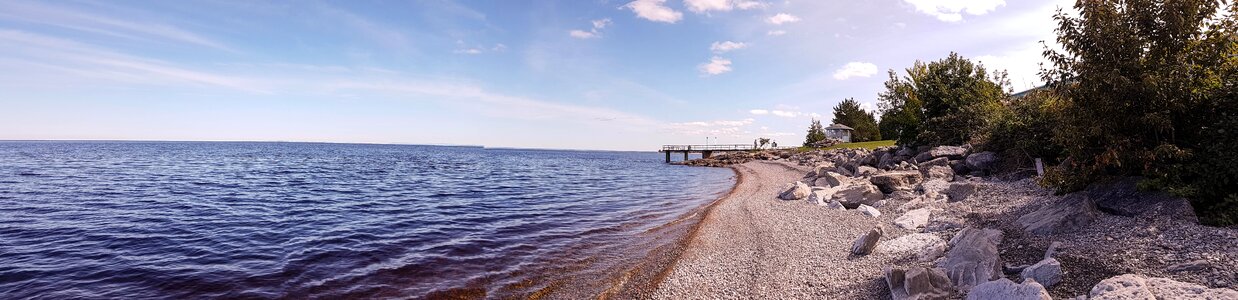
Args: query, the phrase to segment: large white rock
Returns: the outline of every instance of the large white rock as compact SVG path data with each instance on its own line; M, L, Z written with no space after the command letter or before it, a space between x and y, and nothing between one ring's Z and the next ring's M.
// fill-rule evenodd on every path
M935 234L927 233L913 233L883 242L876 250L880 253L903 254L918 254L923 250L927 248L932 248L939 246L944 249L946 241Z
M795 181L797 182L787 184L783 188L779 198L785 200L797 200L804 199L810 195L811 189L808 185L799 181Z
M866 182L857 182L842 188L834 194L834 198L838 200L845 206L849 208L855 208L862 204L871 205L884 198L884 194L875 186Z
M1050 300L1052 299L1043 286L1033 280L1026 280L1021 284L1017 284L1010 280L1002 277L1001 279L984 283L974 287L968 293L967 300Z
M923 181L923 177L919 171L895 171L873 176L869 181L877 186L883 193L892 193L899 190L914 190L916 185Z
M861 212L866 215L873 217L878 217L881 215L880 211L875 208L871 206L860 204L862 205L858 206L856 210L860 211Z
M927 225L931 212L930 208L921 208L906 212L903 216L901 216L894 220L895 224L903 228L910 230L915 230L924 226Z
M846 177L842 175L835 172L824 172L816 177L814 182L814 186L823 187L837 187L841 185L847 181Z
M1202 285L1180 282L1168 278L1147 277L1135 274L1126 274L1105 279L1093 287L1089 294L1090 299L1095 300L1124 299L1238 299L1238 291L1222 288L1210 289Z

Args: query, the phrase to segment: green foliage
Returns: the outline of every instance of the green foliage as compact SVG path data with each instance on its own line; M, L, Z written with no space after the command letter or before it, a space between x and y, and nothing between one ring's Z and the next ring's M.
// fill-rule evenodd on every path
M880 141L859 142L849 143L843 143L835 145L830 146L822 149L836 149L841 148L856 149L860 149L860 148L872 150L877 148L893 146L896 144L893 140L882 140Z
M834 116L832 122L836 124L841 124L853 128L852 139L853 142L860 142L880 140L881 136L878 130L875 116L870 112L863 110L860 106L859 102L852 98L844 99L844 100L834 107Z
M1080 12L1075 16L1060 12L1056 15L1058 40L1063 52L1046 50L1045 55L1052 65L1042 76L1055 87L1063 102L1058 114L1061 123L1052 140L1062 147L1066 158L1044 181L1066 192L1108 176L1142 175L1149 181L1143 185L1161 189L1190 198L1206 222L1217 224L1232 223L1238 212L1238 172L1234 156L1238 151L1238 141L1234 138L1238 125L1237 87L1238 77L1238 31L1233 17L1238 10L1232 0L1204 0L1146 1L1078 1L1074 8ZM1216 13L1222 6L1230 8L1229 15Z
M1059 117L1063 112L1064 100L1051 90L1038 89L1017 97L1012 97L1004 101L1003 106L993 110L993 120L972 141L985 150L1001 153L1003 159L1008 165L1023 166L1032 165L1035 158L1042 158L1045 163L1054 163L1064 150L1053 141L1054 132L1061 122Z
M883 113L883 121L889 120L886 127L889 133L896 133L900 145L957 145L969 142L985 128L987 124L996 118L1003 107L1000 101L1008 96L1002 86L1009 85L1004 72L994 73L991 78L984 67L952 52L947 58L929 63L918 62L906 70L907 76L899 78L893 70L889 74L890 78L885 84L886 90L878 95Z
M824 140L827 138L824 130L819 120L813 119L809 129L803 146L806 147L810 147L817 142Z

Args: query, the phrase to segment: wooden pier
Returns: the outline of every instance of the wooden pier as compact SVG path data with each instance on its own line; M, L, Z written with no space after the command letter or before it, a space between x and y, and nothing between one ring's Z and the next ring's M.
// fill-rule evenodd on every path
M666 162L670 164L672 153L683 153L684 161L688 160L689 154L694 153L700 153L703 158L710 158L716 152L734 152L760 150L752 144L716 144L714 145L664 145L659 152L665 153Z

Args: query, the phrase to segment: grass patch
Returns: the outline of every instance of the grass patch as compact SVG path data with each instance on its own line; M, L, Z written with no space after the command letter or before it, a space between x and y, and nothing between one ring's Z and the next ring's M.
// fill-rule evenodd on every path
M882 147L892 146L896 145L894 140L884 140L882 141L859 142L855 143L844 143L828 147L822 149L828 150L829 149L852 148L862 148L871 150ZM815 150L810 148L800 148L806 150Z

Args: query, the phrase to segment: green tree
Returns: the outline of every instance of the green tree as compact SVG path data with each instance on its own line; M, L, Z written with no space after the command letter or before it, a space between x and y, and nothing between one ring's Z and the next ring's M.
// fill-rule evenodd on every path
M832 122L836 124L840 124L848 126L854 129L852 136L852 142L858 142L873 141L882 139L879 131L875 117L872 113L866 111L861 108L859 102L852 98L844 99L844 100L834 107L834 116Z
M825 132L819 120L813 119L809 129L804 143L804 147L810 147L815 144L815 143L826 139Z
M900 78L891 70L889 79L885 85L887 90L878 95L884 117L891 117L892 127L899 132L898 140L901 145L957 145L969 142L993 120L1002 106L1000 101L1009 95L1002 87L1009 85L1004 72L997 72L990 75L983 66L952 52L947 58L926 64L918 61L907 71L907 76Z
M1078 15L1057 12L1057 40L1063 51L1046 50L1045 55L1052 65L1042 75L1067 102L1061 116L1063 123L1053 139L1065 149L1066 162L1054 168L1044 181L1064 191L1079 189L1087 184L1110 176L1141 175L1148 179L1142 186L1163 189L1192 199L1197 210L1207 223L1238 223L1238 170L1234 166L1238 143L1234 138L1238 125L1238 91L1238 42L1235 18L1238 10L1233 0L1192 0L1170 1L1143 0L1139 1L1077 1L1074 7Z

